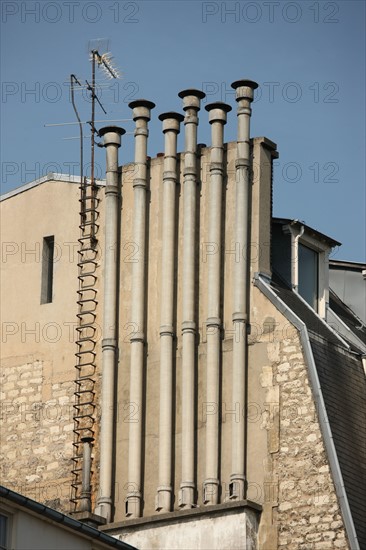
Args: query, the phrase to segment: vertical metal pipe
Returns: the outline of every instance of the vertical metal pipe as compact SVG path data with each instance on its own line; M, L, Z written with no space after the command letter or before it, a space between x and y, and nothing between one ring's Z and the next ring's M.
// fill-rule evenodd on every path
M90 484L91 466L91 446L93 439L92 437L86 437L82 438L83 446L83 454L82 477L82 485L80 497L80 511L91 511L91 488Z
M162 269L161 302L160 351L160 404L159 427L159 485L156 498L156 510L163 512L171 512L173 491L172 484L172 441L173 413L172 409L173 381L173 354L175 334L173 323L174 307L175 242L176 220L175 211L177 176L177 137L180 131L180 124L184 118L181 114L172 112L160 114L159 118L163 123L163 131L165 135L165 149L163 179L163 195L162 234Z
M236 201L235 224L235 246L240 251L239 258L235 254L233 292L233 313L232 318L234 327L233 348L232 395L232 407L239 413L233 415L232 432L232 467L230 479L230 499L241 500L245 498L245 444L246 414L244 414L246 403L247 340L248 306L247 300L249 276L248 253L248 241L250 218L250 186L251 182L250 143L250 130L251 104L257 84L249 80L240 80L233 83L232 87L236 90L236 100L238 104L237 114L238 118L238 133L236 159Z
M204 492L203 499L205 504L217 504L219 500L219 432L220 405L219 398L221 333L222 323L220 315L221 261L222 248L221 229L223 178L223 159L224 147L223 142L224 126L227 120L227 114L232 108L225 103L217 102L205 106L209 114L209 121L211 125L212 140L210 164L208 240L210 251L207 257L207 268L208 272L207 287L207 350L206 383L207 416L206 425L206 475L204 483Z
M131 347L130 399L137 411L137 421L129 423L128 485L130 489L126 499L126 515L130 517L139 517L141 513L142 490L141 485L142 451L143 396L143 381L145 330L145 289L146 267L146 203L147 181L147 151L148 123L150 119L151 111L156 105L152 102L142 99L131 102L129 106L133 111L133 119L136 125L135 130L135 160L136 170L133 182L134 198L133 241L137 249L137 261L132 264L132 289L131 302L132 306L131 321L136 328L130 339Z
M184 508L192 508L195 504L195 410L195 357L196 331L195 308L196 291L195 287L196 265L196 212L197 190L197 134L198 118L197 114L200 109L200 100L206 96L201 90L187 89L178 94L183 100L185 133L184 178L183 203L183 236L182 289L182 428L182 474L179 496L179 507Z
M117 253L118 247L118 228L120 187L118 173L118 149L121 144L121 136L126 132L122 128L110 126L100 130L99 135L104 137L104 145L106 149L106 176L105 199L105 243L104 254L105 260L104 285L103 326L102 355L102 379L100 451L100 479L99 496L97 500L96 514L106 518L107 522L111 521L112 509L112 470L114 407L114 388L117 342L117 295L118 273Z

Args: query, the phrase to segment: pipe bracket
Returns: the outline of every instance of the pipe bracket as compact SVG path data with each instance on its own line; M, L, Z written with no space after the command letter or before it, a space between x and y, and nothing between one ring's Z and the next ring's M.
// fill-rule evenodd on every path
M207 478L203 484L203 503L207 505L214 504L218 503L219 492L219 488L220 484L219 479L215 478Z
M250 168L251 163L250 160L251 159L242 158L238 158L235 162L235 167L236 169L241 168Z
M169 181L175 180L173 181L176 182L177 176L176 172L172 171L164 171L163 174L163 182L170 180Z
M185 179L195 181L197 173L196 167L185 167L183 171L183 175ZM184 183L186 183L185 181Z
M243 115L249 116L250 117L252 113L252 109L248 106L241 106L239 105L237 110L237 114L238 116Z
M148 188L147 187L146 179L140 178L135 178L133 181L133 188L135 188L139 187L144 189Z
M199 109L193 108L194 110L195 111L190 114L187 110L184 120L184 124L194 124L198 126L199 122L199 120L197 114L196 114Z
M247 314L244 312L234 312L232 315L232 320L234 323L237 322L247 323Z
M109 184L107 184L105 188L105 195L119 195L119 190L118 186ZM115 173L114 171L113 173Z
M144 136L148 137L149 133L148 129L146 128L142 128L140 127L135 129L134 134L135 138L137 136Z
M117 346L117 340L113 338L104 338L106 339L102 339L102 350L109 349L110 349L114 350Z
M160 326L160 330L159 332L160 336L164 336L164 335L173 337L173 338L175 337L175 333L174 329L172 325L162 325Z
M216 317L209 317L208 319L207 317L206 326L209 327L215 327L219 329L222 327L221 319Z
M97 506L104 505L102 504L112 505L112 498L106 496L102 496L97 499Z
M195 321L183 321L182 324L182 333L187 333L185 332L194 333L196 332L196 325Z
M141 332L134 332L130 338L130 342L131 344L133 343L140 342L145 343L145 336L144 332L140 331Z
M221 174L224 172L223 166L221 162L211 162L209 166L209 171L212 172L217 172Z

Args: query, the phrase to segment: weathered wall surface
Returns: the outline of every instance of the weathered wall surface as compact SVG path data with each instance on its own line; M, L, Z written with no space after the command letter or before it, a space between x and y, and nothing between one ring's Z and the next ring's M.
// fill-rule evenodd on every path
M249 436L249 464L248 468L249 488L253 493L247 498L253 498L254 486L258 491L263 510L259 533L259 543L262 550L282 549L305 550L327 550L331 548L349 548L337 498L321 433L319 421L298 332L267 300L255 287L252 292L253 302L253 321L259 329L252 340L251 353L253 359L258 352L256 348L266 348L267 362L251 365L253 378L258 380L265 395L256 427L266 432L266 450L260 465L258 465L258 448L255 443L256 431L252 426ZM266 318L261 316L266 311Z
M75 378L76 326L78 276L79 198L79 184L70 182L50 180L1 202L2 219L1 276L1 400L0 409L2 416L0 435L2 460L1 482L8 487L66 513L70 511L70 486L71 480ZM43 238L54 235L53 297L50 303L41 303Z
M69 372L60 373L51 379L52 363L30 356L28 357L15 357L3 361L1 376L1 410L0 480L5 486L28 497L44 503L60 511L68 512L70 508L69 497L70 499L71 464L73 433L73 400L74 382Z
M222 505L213 510L213 505L204 511L196 510L170 514L165 514L157 521L146 522L143 526L138 521L123 522L119 525L115 525L111 528L102 528L109 534L142 550L159 550L163 548L171 550L194 550L198 549L207 550L221 550L229 548L233 550L259 550L257 543L258 519L258 511L246 504L232 506L233 503L226 506Z

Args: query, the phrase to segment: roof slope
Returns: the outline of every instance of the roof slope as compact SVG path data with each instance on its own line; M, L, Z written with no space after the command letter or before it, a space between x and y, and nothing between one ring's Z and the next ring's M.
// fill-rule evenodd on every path
M329 296L330 307L343 322L362 342L366 344L366 329L362 322L344 302L339 298L335 292L330 289Z
M136 550L136 548L126 543L108 535L88 525L66 515L52 509L42 504L0 485L0 498L7 500L38 515L43 519L46 518L60 525L64 528L76 532L80 535L90 539L101 545L119 550Z
M317 339L310 335L310 340L325 404L347 495L359 542L361 548L366 548L366 406L366 382L360 357L341 348L321 338Z

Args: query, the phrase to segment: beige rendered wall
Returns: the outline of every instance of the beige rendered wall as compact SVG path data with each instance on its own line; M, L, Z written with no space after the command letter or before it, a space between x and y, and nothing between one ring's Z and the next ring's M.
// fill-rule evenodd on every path
M1 202L1 357L1 482L16 491L61 510L69 511L73 425L75 343L77 272L77 254L79 195L78 185L61 181L49 181ZM53 299L51 303L40 304L43 237L55 236L55 249Z

